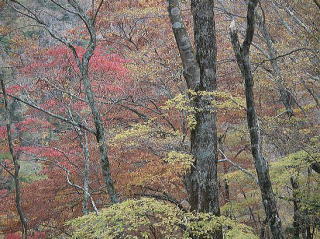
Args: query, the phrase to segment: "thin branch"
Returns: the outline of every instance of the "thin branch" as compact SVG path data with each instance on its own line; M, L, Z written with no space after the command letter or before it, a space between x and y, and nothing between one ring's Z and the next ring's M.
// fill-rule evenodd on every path
M258 184L258 180L256 176L252 173L246 169L243 168L239 165L235 163L226 156L221 149L218 149L218 150L221 154L223 157L223 159L218 161L219 162L226 162L226 161L228 162L241 171L249 176L254 179L255 183Z
M75 126L79 127L86 130L91 133L94 134L96 134L96 132L84 125L76 122L74 122L70 120L59 115L55 114L40 107L32 103L22 99L16 96L10 95L12 94L6 94L10 97L31 107L40 111L54 118L56 118L62 121L72 125ZM0 92L0 94L4 94L2 93Z
M0 164L3 169L12 177L14 177L14 175L5 164L4 165L2 161Z
M93 17L93 25L95 25L97 17L98 14L104 2L104 0L101 0Z
M255 69L254 67L253 72L255 72L259 66L260 67L263 64L267 62L273 61L278 59L279 58L285 57L297 52L302 51L308 51L315 52L313 51L319 52L320 50L307 48L297 48L299 49L295 49L289 52L285 53L281 55L279 55L273 58L266 59L260 62L254 63L252 64L256 64Z
M57 2L54 0L50 0L50 1L62 9L72 14L77 15L78 15L78 13L71 10L65 7L61 4Z
M57 167L65 171L66 175L66 180L69 185L75 188L79 189L88 195L91 201L92 206L96 214L98 215L99 212L94 201L94 200L89 192L79 185L72 182L70 178L70 171L68 169L61 165L57 162L45 159L41 159L40 161L50 162L51 163Z

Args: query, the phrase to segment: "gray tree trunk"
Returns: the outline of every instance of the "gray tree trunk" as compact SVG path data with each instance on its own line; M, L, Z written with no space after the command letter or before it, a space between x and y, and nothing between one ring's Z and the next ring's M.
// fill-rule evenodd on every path
M194 26L194 33L196 52L195 54L183 21L181 15L181 11L179 5L179 0L168 0L169 5L168 9L173 31L180 54L184 70L184 76L186 80L188 89L199 93L192 102L194 107L197 109L195 114L196 124L195 128L191 130L191 152L194 157L195 161L190 173L185 178L186 188L188 193L191 210L202 212L209 212L217 216L220 216L219 201L219 192L217 174L217 143L216 114L212 110L210 103L213 97L204 96L200 94L202 92L213 92L216 88L216 43L215 38L214 4L212 0L192 0L191 4ZM212 238L222 238L222 233L218 232Z
M255 109L253 87L254 83L249 56L251 43L253 38L255 25L255 9L259 1L260 0L251 0L248 2L247 17L247 26L245 38L242 45L240 45L234 20L230 27L230 33L231 39L237 62L245 82L245 91L247 111L247 121L250 134L251 145L251 149L258 178L258 181L262 197L262 200L270 229L274 239L283 239L284 237L282 232L281 223L271 182L269 174L269 168L266 160L263 156L261 146L260 128L259 127L257 115Z
M89 213L88 204L90 199L89 188L90 178L89 180L90 174L90 154L88 146L88 139L87 135L85 131L82 131L81 134L80 143L83 151L84 157L83 179L83 188L84 190L83 195L82 210L84 215L86 215Z
M293 197L294 214L293 217L293 239L299 239L300 237L300 222L301 224L300 217L299 202L298 195L299 185L297 180L293 175L290 179L291 187L292 185Z
M265 23L265 19L261 16L257 14L258 26L260 31L262 35L267 46L268 59L269 58L270 59L272 70L272 75L275 80L280 96L280 100L285 107L288 115L289 117L293 116L293 110L292 108L294 104L294 98L291 94L290 90L286 88L281 72L281 70L279 66L277 56L278 56L277 51L275 48L270 34Z
M15 202L16 208L18 212L22 229L22 237L23 239L27 239L27 232L28 228L27 219L23 210L22 205L21 191L19 175L20 169L20 165L18 155L15 151L14 149L13 140L11 133L12 127L12 123L11 114L9 108L9 104L4 81L2 72L0 72L0 80L2 92L4 100L5 111L6 117L7 139L9 149L14 167L14 172L12 173L8 171L13 178L14 179L15 191Z
M108 156L108 150L106 142L105 130L102 119L101 120L101 115L96 104L94 95L88 73L89 67L89 62L93 54L96 47L96 33L94 23L94 19L89 18L83 10L76 1L70 1L69 3L78 11L78 15L85 24L90 36L90 40L88 44L85 52L81 60L78 58L76 53L74 53L76 58L78 59L78 65L80 69L81 75L81 80L84 86L85 92L89 107L90 107L96 131L95 134L100 154L100 158L103 176L111 202L115 203L119 202L119 198L115 189L110 170L110 166ZM71 47L72 51L75 48Z

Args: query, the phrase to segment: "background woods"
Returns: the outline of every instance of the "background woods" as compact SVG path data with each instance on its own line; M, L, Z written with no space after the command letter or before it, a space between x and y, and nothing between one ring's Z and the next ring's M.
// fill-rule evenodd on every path
M214 0L91 0L2 0L0 4L0 95L0 238L278 238L318 238L320 219L319 175L320 171L319 104L319 84L320 72L319 35L320 9L318 0L252 0L246 1Z

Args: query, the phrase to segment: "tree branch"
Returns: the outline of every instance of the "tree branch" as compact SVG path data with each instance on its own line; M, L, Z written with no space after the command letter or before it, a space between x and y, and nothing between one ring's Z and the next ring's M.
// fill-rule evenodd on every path
M258 184L258 180L256 176L252 173L246 169L243 168L239 165L235 163L226 156L221 149L218 149L221 154L223 157L223 159L218 161L219 162L223 162L227 161L228 162L241 171L246 174L254 180L256 184Z
M59 115L55 114L40 107L32 103L22 99L16 96L10 95L12 94L6 94L10 97L31 107L40 111L52 117L60 120L67 123L81 128L84 129L93 134L96 134L96 132L84 125L76 122L74 122L70 120ZM0 94L4 94L2 93L0 92Z

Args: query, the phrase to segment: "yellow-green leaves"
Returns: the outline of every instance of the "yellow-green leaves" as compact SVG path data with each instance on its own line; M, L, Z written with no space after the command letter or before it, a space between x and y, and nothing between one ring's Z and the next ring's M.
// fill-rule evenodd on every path
M188 90L186 94L177 94L174 98L167 100L165 104L162 108L166 110L174 109L184 113L188 125L190 129L194 129L196 126L196 121L195 114L204 110L208 111L208 110L213 112L218 109L223 111L224 110L240 110L245 109L245 102L244 98L233 96L231 93L223 91L215 91L211 92L207 91L198 91L196 92L192 90ZM198 97L204 98L207 103L205 106L196 106L196 102Z
M194 161L192 155L178 152L174 151L170 151L172 152L169 152L166 158L164 158L164 161L169 163L170 164L175 164L179 163L182 166L187 169L190 168Z
M239 239L250 238L252 239L257 238L249 227L245 226L225 217L215 217L206 213L193 214L184 212L177 207L175 205L149 198L142 198L139 200L127 200L121 203L113 205L100 211L99 215L91 214L72 220L68 224L72 229L72 238L100 239L125 238L151 238L155 237L172 239L177 238L191 238L191 235L197 235L203 238L212 238L212 234L217 230L222 230L225 238Z

